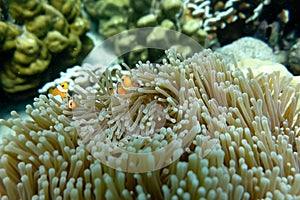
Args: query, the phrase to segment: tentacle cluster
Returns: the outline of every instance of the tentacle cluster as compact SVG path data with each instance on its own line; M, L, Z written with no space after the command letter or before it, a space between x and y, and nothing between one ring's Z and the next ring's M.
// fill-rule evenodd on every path
M290 85L291 79L276 72L255 75L250 69L246 75L239 69L230 69L219 56L208 50L204 50L190 58L185 59L173 52L167 52L168 59L161 64L139 63L129 73L132 79L139 83L139 88L133 88L127 95L110 94L108 89L116 85L118 73L106 72L99 74L87 72L93 85L80 84L75 89L75 100L79 106L73 111L68 110L52 97L41 96L35 99L34 105L26 107L31 120L21 119L14 111L10 120L0 122L14 130L15 134L3 135L0 147L0 195L2 199L54 199L59 198L96 199L100 198L113 199L168 199L172 198L187 199L223 199L298 198L300 193L300 174L299 95L299 86ZM136 170L149 167L160 167L156 171L141 173L132 173L122 172L114 169Z

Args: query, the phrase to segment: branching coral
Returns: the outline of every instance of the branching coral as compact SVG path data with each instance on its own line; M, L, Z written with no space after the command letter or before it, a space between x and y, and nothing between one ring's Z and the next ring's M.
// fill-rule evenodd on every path
M225 199L300 198L300 167L299 102L299 85L295 86L290 85L292 77L282 76L277 72L264 73L256 75L249 69L246 75L240 69L230 69L220 57L207 49L190 58L184 59L172 52L168 52L168 59L161 64L139 63L136 68L130 71L131 77L141 85L133 90L126 96L110 95L109 88L114 85L114 78L119 72L100 70L96 74L92 72L96 68L90 67L89 72L81 71L81 75L73 81L88 77L76 89L75 99L80 106L71 113L64 105L51 96L47 97L43 95L35 99L34 107L27 106L27 112L33 120L22 120L14 111L10 120L1 122L14 130L16 134L4 136L0 148L1 161L0 166L0 193L3 198L13 199L18 198L63 198L92 199L96 198L119 199L168 199L172 198L187 199ZM192 134L198 123L196 135L179 159L164 167L155 171L144 173L131 173L121 172L103 165L95 157L105 151L99 144L110 141L130 152L133 146L135 151L150 147L150 151L167 144L172 140L170 136L176 137ZM159 120L154 123L156 127L152 130L153 114L149 104L161 107L166 121L160 125ZM148 136L149 142L142 146L139 140L130 139L133 134L142 137ZM122 165L122 157L110 155L115 164ZM118 109L127 109L129 115L124 116ZM103 136L108 137L100 142L92 142ZM122 100L114 101L119 96ZM89 143L96 146L89 148ZM142 118L148 122L144 124Z
M212 2L204 0L194 0L189 1L187 6L191 11L191 15L200 17L202 19L201 22L205 30L210 31L215 30L218 28L225 28L227 24L232 23L239 19L245 20L246 24L259 18L259 16L262 11L264 5L268 5L270 2L270 0L251 1L236 1L232 0L224 1L216 1Z
M60 71L66 68L80 62L83 58L92 48L92 42L87 38L85 34L89 29L89 22L82 17L80 10L80 1L51 1L49 2L33 0L32 1L14 0L5 5L6 10L5 17L6 22L0 22L1 29L0 36L1 45L0 46L0 55L7 58L0 61L1 69L0 73L1 77L0 81L2 89L9 93L14 93L24 91L35 88L40 84L42 75L45 71L52 72Z
M199 26L208 32L209 38L216 38L222 45L227 44L243 36L254 36L268 43L273 48L276 50L283 49L289 49L299 35L299 20L298 16L300 3L296 0L283 1L267 0L225 0L221 1L199 0L187 0L187 12L185 12L186 18L191 19L189 18L195 19Z
M186 18L193 18L198 22L198 26L202 28L209 33L210 37L219 39L219 42L224 43L228 43L240 37L245 35L245 31L249 33L257 28L255 24L259 21L259 17L262 12L263 8L271 2L270 0L263 0L255 1L251 0L247 1L233 0L220 1L198 0L188 0L187 5ZM218 37L215 35L218 34Z

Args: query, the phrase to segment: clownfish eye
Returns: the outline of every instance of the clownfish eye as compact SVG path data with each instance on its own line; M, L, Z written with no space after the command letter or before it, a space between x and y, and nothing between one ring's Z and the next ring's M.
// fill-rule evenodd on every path
M76 103L72 100L70 100L69 103L68 107L71 109L74 109L76 107Z
M64 82L60 84L61 88L66 89L68 88L68 83Z

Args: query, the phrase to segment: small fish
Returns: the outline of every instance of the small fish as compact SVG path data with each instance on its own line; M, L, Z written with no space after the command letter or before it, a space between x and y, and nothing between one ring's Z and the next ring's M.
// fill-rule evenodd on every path
M52 94L53 96L57 96L57 95L61 96L62 100L63 99L67 98L68 92L68 84L67 82L63 82L61 83L54 88L50 88L48 91L48 94Z
M75 104L74 98L71 98L68 92L68 82L62 82L54 88L50 88L47 93L53 95L54 98L59 101L63 103L67 104L67 108L73 110L76 106L76 102Z
M132 81L130 76L126 75L123 75L121 79L123 87L126 88L135 87L135 88L139 87L139 84L136 82L134 82Z
M135 89L139 87L139 84L136 82L132 81L131 77L127 75L124 75L123 77L122 75L121 82L118 82L116 92L118 94L128 94L132 91L131 90Z
M117 85L116 93L119 94L128 94L131 92L128 90L124 89L124 88L120 82L118 82Z

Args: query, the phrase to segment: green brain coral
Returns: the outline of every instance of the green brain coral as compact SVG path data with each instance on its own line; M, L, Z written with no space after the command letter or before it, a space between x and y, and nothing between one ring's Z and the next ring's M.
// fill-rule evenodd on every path
M89 22L81 15L80 7L82 3L78 0L60 1L42 1L34 0L28 1L18 0L8 1L8 4L2 5L4 15L0 22L1 31L0 32L0 55L2 59L0 61L0 86L5 92L12 93L20 92L36 88L43 79L48 79L57 72L81 62L82 60L93 47L92 41L85 35L90 28Z
M120 96L109 92L110 87L115 85L113 77L121 75L126 72L107 71L87 65L83 68L74 68L74 75L77 85L74 96L79 108L69 111L65 104L50 96L40 95L33 104L26 107L26 112L30 116L29 120L20 118L16 112L12 112L12 118L1 123L11 128L15 133L3 135L0 147L0 196L5 199L154 199L295 199L300 197L300 149L299 122L300 118L299 105L299 85L291 85L292 78L275 72L255 74L249 69L245 74L239 69L230 69L221 57L206 49L186 60L172 52L167 53L168 60L164 60L162 64L140 63L130 71L131 77L141 85L137 88L133 88L128 95ZM105 165L96 158L111 150L104 148L103 141L108 141L130 151L152 151L169 143L175 138L196 134L179 159L160 169L143 173L128 173L116 170ZM107 155L107 159L120 166L126 161L116 154ZM148 105L160 104L163 113L155 113ZM165 117L165 124L154 120L156 116ZM148 141L136 140L137 136L149 136ZM129 111L123 115L120 109ZM124 101L115 101L119 97ZM141 166L148 164L137 162ZM150 165L152 160L146 160Z

